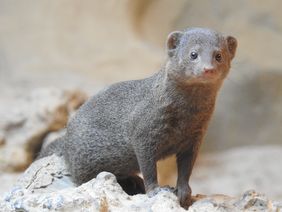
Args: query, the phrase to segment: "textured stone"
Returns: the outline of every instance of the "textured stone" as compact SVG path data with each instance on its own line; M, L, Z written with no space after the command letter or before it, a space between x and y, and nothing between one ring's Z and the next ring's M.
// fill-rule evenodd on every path
M158 193L150 197L141 194L132 196L127 195L118 184L114 175L107 172L100 173L97 177L86 183L78 187L71 183L68 172L66 170L64 162L61 158L53 155L34 162L25 172L13 188L0 198L0 207L1 211L40 211L44 210L49 211L152 211L156 212L161 211L185 211L179 204L177 198L172 192L167 189L160 189ZM268 200L265 196L254 191L248 191L238 198L230 197L223 195L212 195L208 196L202 195L198 195L193 199L195 201L188 211L274 211L281 207L281 203Z
M12 170L17 171L25 169L32 161L40 147L44 138L49 132L56 131L64 127L67 122L69 114L74 111L77 107L83 103L86 98L84 93L77 91L64 91L57 89L45 88L47 89L41 89L35 90L28 95L22 96L8 102L6 102L0 106L0 114L1 118L0 123L0 135L2 141L0 147L0 170Z
M263 194L258 193L253 190L249 190L239 197L233 198L235 197L229 197L225 195L214 195L206 196L201 199L197 201L190 207L188 211L199 211L216 212L223 211L221 212L243 211L247 212L252 211L262 211L260 212L269 211L278 211L282 209L282 207L276 202L270 200Z
M1 173L0 171L0 180L1 184L0 189L0 196L4 194L2 193L9 191L16 182L19 177L22 174L20 173L5 173L7 172Z
M0 203L0 208L5 208L7 212L15 209L20 210L32 211L39 210L48 209L52 211L61 211L65 210L72 211L107 211L107 209L117 211L145 211L150 208L154 211L158 211L158 209L170 209L167 211L182 210L177 201L177 197L172 193L166 190L160 191L158 195L151 198L149 198L145 195L128 196L117 183L115 176L110 173L104 172L100 173L96 178L78 187L74 187L74 186L69 179L69 175L65 168L64 161L60 158L54 155L39 160L35 162L29 167L10 192L6 193Z

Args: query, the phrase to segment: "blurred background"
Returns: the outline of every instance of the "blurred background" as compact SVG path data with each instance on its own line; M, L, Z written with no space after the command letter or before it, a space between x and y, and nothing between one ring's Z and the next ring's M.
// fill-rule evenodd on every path
M0 194L9 189L19 175L32 161L43 141L51 137L52 133L63 128L69 115L90 95L94 94L105 86L120 81L144 78L158 71L165 60L164 43L169 32L195 26L212 28L237 38L239 44L236 57L233 62L231 71L219 95L215 113L212 120L191 180L191 184L194 194L199 193L205 194L220 193L235 196L249 189L255 189L274 199L282 199L282 188L281 184L282 174L282 49L282 2L278 0L265 1L261 0L238 1L224 0L203 0L199 1L183 0L172 1L168 0L85 0L81 1L69 0L0 0L0 182ZM175 160L171 158L159 163L160 184L175 184Z

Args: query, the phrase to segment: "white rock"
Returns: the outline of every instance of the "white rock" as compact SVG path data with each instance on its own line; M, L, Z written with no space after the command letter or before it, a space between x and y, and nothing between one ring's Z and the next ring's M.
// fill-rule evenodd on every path
M175 195L167 189L162 189L155 196L151 197L142 194L131 196L127 195L118 184L114 175L107 172L100 173L97 177L86 183L80 186L76 187L71 181L62 158L53 155L34 162L27 170L13 188L0 199L0 208L4 211L54 211L118 211L122 212L127 211L129 212L150 211L156 212L161 211L187 211L181 208ZM239 198L233 198L222 195L198 196L198 200L187 210L191 212L200 211L206 211L210 212L217 211L274 211L282 208L282 203L269 201L264 195L259 194L254 191L248 191Z
M69 175L65 168L64 161L59 157L53 155L34 162L26 171L11 191L6 194L0 202L0 206L7 211L11 211L15 209L22 210L33 211L47 209L53 211L57 210L80 211L100 211L104 210L123 211L147 211L150 209L153 211L160 211L161 208L170 211L178 210L179 211L183 210L179 205L176 196L168 191L162 191L157 195L151 198L149 198L145 195L128 196L117 183L115 176L113 174L105 172L100 173L96 178L76 188L69 178Z

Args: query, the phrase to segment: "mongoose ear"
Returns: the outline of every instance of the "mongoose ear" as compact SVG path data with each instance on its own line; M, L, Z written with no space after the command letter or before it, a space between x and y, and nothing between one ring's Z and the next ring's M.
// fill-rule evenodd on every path
M237 42L236 38L235 38L231 36L227 36L226 41L227 39L227 44L231 60L235 57L236 50L237 46Z
M175 51L180 42L180 40L183 34L183 32L177 31L173 31L175 32L171 32L168 36L166 44L167 46L168 55L171 57L175 54Z

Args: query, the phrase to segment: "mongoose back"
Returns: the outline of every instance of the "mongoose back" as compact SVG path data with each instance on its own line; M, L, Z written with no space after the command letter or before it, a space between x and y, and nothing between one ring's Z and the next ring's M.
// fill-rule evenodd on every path
M167 59L160 71L146 79L116 83L101 91L82 105L75 115L68 123L65 135L42 150L39 157L43 157L54 153L63 156L75 183L81 184L94 178L99 172L106 171L115 174L118 180L122 180L141 172L144 178L145 192L152 192L158 188L156 162L175 153L177 159L178 175L176 193L182 206L187 208L191 203L191 189L189 185L189 179L201 143L207 129L208 123L214 110L217 93L230 68L231 62L235 55L237 44L236 38L229 36L225 36L213 30L202 28L189 28L183 31L170 32L166 43Z

